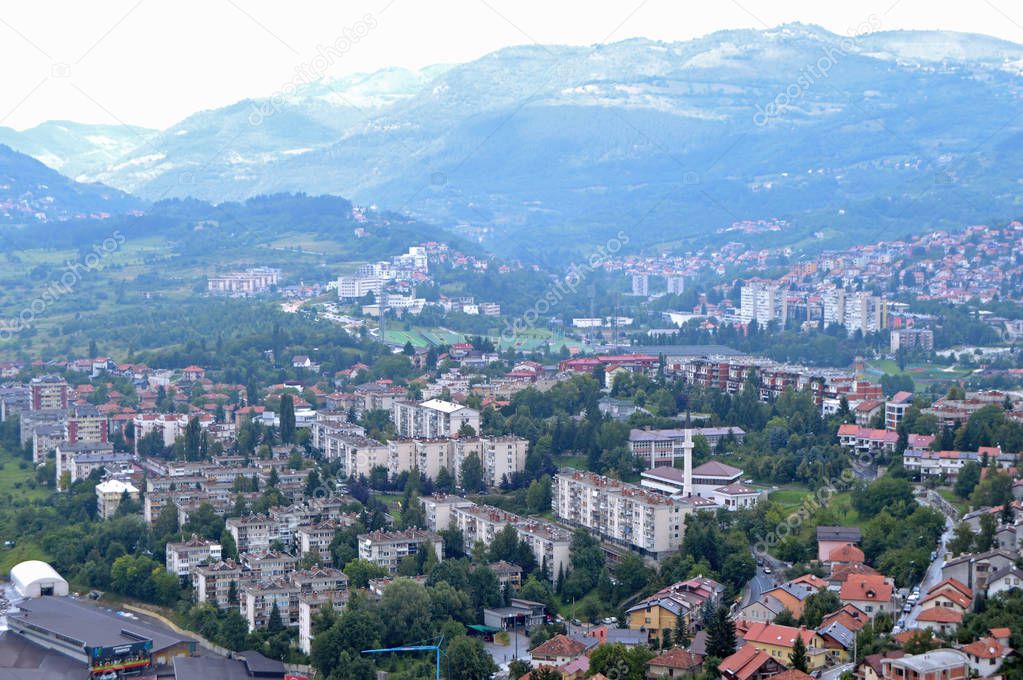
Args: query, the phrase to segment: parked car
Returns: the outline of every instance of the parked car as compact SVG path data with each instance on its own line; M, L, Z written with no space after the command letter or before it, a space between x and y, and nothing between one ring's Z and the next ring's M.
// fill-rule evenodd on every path
M905 613L908 613L912 611L913 605L912 603L907 602L903 607L902 611Z
M764 566L763 569L763 573L766 574L771 574L772 572L771 568L768 566Z

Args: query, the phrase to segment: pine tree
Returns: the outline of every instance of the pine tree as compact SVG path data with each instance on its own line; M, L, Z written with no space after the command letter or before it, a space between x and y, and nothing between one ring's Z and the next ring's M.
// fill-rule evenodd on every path
M808 668L807 649L801 635L797 635L793 644L791 655L789 655L790 664L793 669L808 673Z
M284 626L280 611L276 602L275 601L272 608L267 621L267 630L271 633L276 633L284 630Z
M675 623L673 641L675 646L680 647L685 647L688 643L688 632L686 628L685 619L684 615L677 615Z
M295 421L294 400L290 394L285 394L281 396L280 407L280 434L282 443L288 444L294 441L296 428Z
M721 606L716 609L707 628L707 642L706 647L707 655L723 659L734 653L736 648L735 626L729 617L729 611L727 607Z

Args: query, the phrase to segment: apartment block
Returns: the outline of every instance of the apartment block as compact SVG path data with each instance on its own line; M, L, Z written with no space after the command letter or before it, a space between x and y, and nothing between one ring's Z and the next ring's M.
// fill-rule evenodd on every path
M385 568L392 574L396 572L398 564L404 557L417 554L424 543L430 543L438 559L443 559L443 540L436 533L413 529L391 532L379 531L358 535L359 557Z
M480 412L466 406L439 399L431 399L419 403L404 401L396 401L392 408L392 418L398 435L402 437L430 439L456 436L464 425L469 425L478 433L480 426Z
M655 556L679 549L684 531L684 515L689 506L684 501L652 492L637 486L585 471L566 469L554 477L553 504L557 518L589 529L603 538Z
M166 545L166 570L183 578L190 576L195 568L202 564L220 562L222 554L222 547L220 543L200 538L194 534L189 540L181 542L171 542Z

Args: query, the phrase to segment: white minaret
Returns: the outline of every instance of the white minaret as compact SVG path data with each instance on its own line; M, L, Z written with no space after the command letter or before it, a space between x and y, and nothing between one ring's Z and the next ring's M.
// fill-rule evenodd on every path
M683 496L690 496L693 494L692 473L692 455L694 446L692 429L685 429L685 435L683 443L684 472L683 483Z

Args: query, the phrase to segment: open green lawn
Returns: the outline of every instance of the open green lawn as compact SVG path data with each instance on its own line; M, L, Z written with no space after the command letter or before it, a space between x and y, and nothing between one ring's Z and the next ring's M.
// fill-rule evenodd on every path
M868 370L877 375L887 374L896 375L908 375L916 382L937 382L955 380L968 376L972 371L967 369L929 364L908 364L904 370L900 370L895 360L883 359L869 362Z
M19 541L14 548L8 549L0 547L0 573L7 575L12 567L24 561L31 560L38 560L46 562L50 562L53 558L44 552L38 545L30 541Z
M0 502L5 502L9 499L15 504L19 501L45 498L49 494L49 490L35 482L35 471L32 465L23 459L18 458L5 451L0 451Z
M794 484L788 484L780 487L768 495L769 500L780 506L783 510L791 512L799 507L810 492L808 488L802 485Z
M557 455L552 457L552 462L560 468L568 467L582 469L587 469L587 457L582 455Z
M956 496L951 488L940 488L936 490L940 496L957 508L961 514L964 514L970 510L970 506L969 502Z

